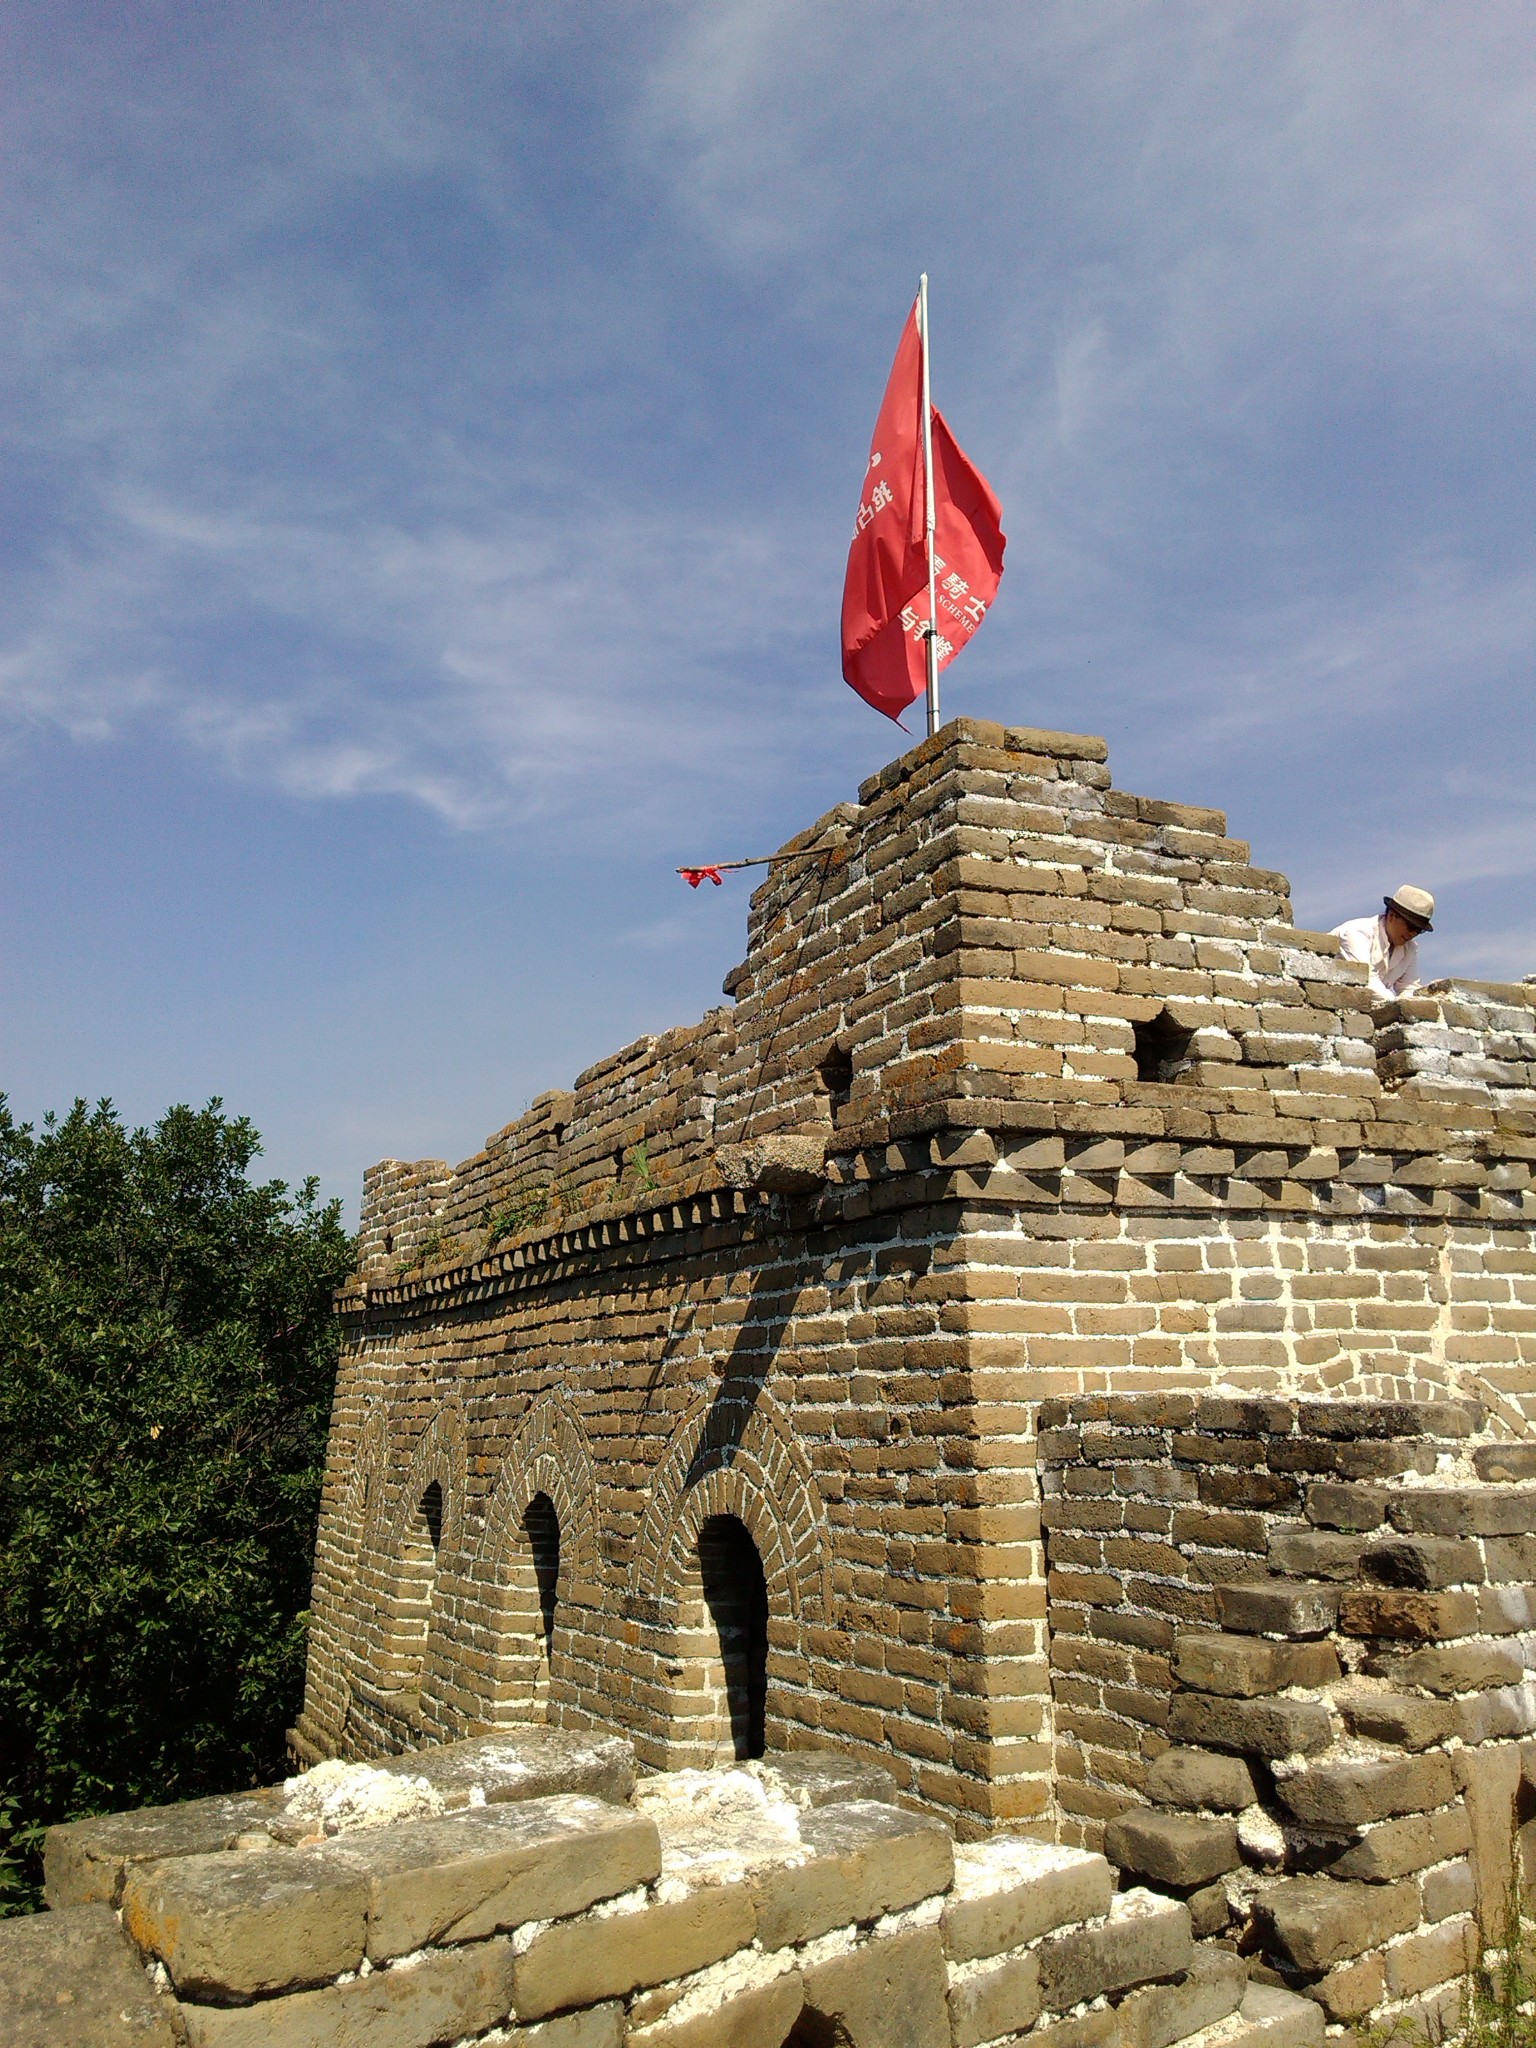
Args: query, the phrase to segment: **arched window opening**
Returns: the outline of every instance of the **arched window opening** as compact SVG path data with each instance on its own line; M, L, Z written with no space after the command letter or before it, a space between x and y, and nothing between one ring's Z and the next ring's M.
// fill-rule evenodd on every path
M744 1524L733 1515L709 1517L699 1533L698 1556L704 1599L717 1641L731 1748L737 1760L759 1757L764 1753L768 1632L768 1605L766 1581L759 1552Z
M531 1554L545 1667L544 1681L547 1688L548 1674L553 1665L560 1562L560 1529L557 1511L548 1493L539 1492L530 1500L524 1516L524 1531Z
M421 1499L419 1511L432 1552L434 1565L441 1548L443 1517L443 1497L440 1483L434 1479L426 1489Z

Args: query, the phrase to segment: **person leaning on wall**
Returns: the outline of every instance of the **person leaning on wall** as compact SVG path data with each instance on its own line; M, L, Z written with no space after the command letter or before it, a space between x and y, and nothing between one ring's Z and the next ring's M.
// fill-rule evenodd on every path
M1384 899L1382 913L1351 920L1334 927L1332 935L1340 939L1342 957L1368 966L1370 991L1375 999L1383 1002L1411 994L1420 986L1416 939L1431 931L1436 899L1427 891L1404 884Z

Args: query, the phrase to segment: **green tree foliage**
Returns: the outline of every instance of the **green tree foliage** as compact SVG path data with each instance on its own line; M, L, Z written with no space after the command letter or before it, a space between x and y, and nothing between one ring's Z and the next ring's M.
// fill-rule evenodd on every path
M283 1730L301 1698L306 1606L337 1343L330 1298L354 1257L334 1204L247 1176L261 1146L250 1122L207 1109L172 1108L152 1130L127 1131L109 1102L33 1127L16 1123L0 1096L0 1913L33 1902L40 1827L64 1818L247 1786L281 1771Z

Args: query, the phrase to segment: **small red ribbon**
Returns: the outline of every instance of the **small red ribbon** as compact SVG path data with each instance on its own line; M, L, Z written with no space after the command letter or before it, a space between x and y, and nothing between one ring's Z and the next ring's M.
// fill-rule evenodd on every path
M707 879L717 886L723 886L722 874L717 866L704 866L693 868L685 867L678 870L691 888L697 889L703 881Z

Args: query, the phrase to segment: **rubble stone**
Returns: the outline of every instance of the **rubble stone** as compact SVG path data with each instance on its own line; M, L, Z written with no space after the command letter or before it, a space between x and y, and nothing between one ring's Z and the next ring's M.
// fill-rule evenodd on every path
M1237 1813L1253 1803L1258 1795L1252 1769L1240 1756L1217 1754L1204 1749L1174 1746L1165 1751L1149 1767L1145 1783L1146 1795L1155 1803L1179 1808Z
M1327 1707L1319 1700L1284 1697L1239 1699L1215 1697L1196 1693L1176 1693L1170 1707L1169 1732L1179 1742L1207 1745L1222 1750L1274 1758L1325 1750L1334 1737Z
M1140 1809L1120 1815L1105 1831L1105 1854L1120 1870L1177 1888L1194 1890L1238 1866L1239 1858L1236 1823L1229 1819L1202 1818L1174 1812Z
M1308 1971L1322 1971L1378 1945L1418 1924L1419 1889L1411 1883L1373 1885L1347 1882L1323 1875L1292 1878L1259 1894L1254 1903L1255 1918L1285 1959Z
M1087 2000L1140 1983L1177 1976L1191 1965L1193 1947L1187 1907L1140 1889L1118 1894L1105 1921L1048 1936L1039 1946L1042 2008L1059 2013Z
M1446 1805L1456 1794L1449 1761L1441 1754L1412 1756L1347 1756L1313 1761L1277 1782L1280 1799L1300 1820L1314 1823L1351 1826L1410 1812L1425 1812Z
M800 1824L800 1839L811 1853L809 1860L770 1865L752 1878L758 1936L765 1946L773 1948L810 1940L836 1926L870 1920L946 1890L954 1873L954 1850L951 1835L937 1819L878 1802L860 1802L812 1809Z
M1075 1921L1102 1918L1109 1910L1115 1887L1113 1874L1104 1856L1018 1837L1002 1836L955 1849L955 1882L943 1912L942 1928L946 1955L955 1962L1006 1952Z

